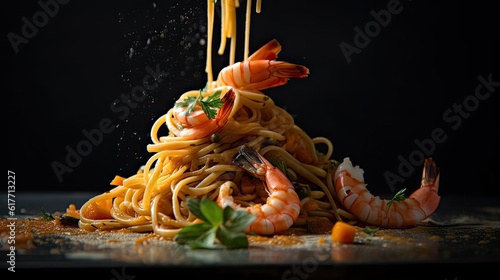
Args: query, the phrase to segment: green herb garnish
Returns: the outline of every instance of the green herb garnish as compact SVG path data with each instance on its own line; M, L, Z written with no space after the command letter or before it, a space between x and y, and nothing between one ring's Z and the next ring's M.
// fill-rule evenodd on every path
M402 201L406 199L404 195L404 193L406 190L406 188L402 189L396 193L392 199L388 201L387 205L389 206L395 201Z
M274 157L270 159L270 161L274 166L278 168L285 174L287 174L287 166L285 162L277 158Z
M373 236L378 232L379 228L379 227L374 228L364 227L365 228L360 228L362 231L372 236Z
M44 208L41 208L42 215L42 219L47 220L54 220L55 218L49 213L45 212Z
M187 97L184 101L176 102L175 107L186 107L185 115L187 116L193 112L196 105L200 103L202 109L208 117L210 119L214 119L217 114L217 109L221 108L223 104L222 100L220 98L221 91L219 90L215 92L204 100L203 101L202 90L200 90L198 97L191 96Z
M183 227L174 238L177 243L182 244L189 245L191 249L221 249L225 248L229 249L248 248L248 240L246 235L243 231L254 221L256 217L243 210L235 210L228 205L223 209L211 199L203 198L201 200L193 198L188 198L186 202L187 208L197 217L204 222Z

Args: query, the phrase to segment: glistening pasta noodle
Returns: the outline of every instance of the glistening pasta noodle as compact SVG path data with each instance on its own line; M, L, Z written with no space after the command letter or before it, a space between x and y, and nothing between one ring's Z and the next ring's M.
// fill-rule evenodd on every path
M181 95L178 102L199 98L205 100L219 93L222 101L230 97L233 102L224 124L214 132L201 137L183 136L179 121L180 116L175 106L157 119L151 129L151 144L146 148L152 155L142 168L135 174L129 177L116 176L112 182L115 187L108 192L96 196L88 200L80 209L80 227L91 230L101 229L125 228L139 232L153 232L164 237L173 237L183 228L196 222L196 217L186 208L186 200L190 197L200 198L207 197L216 201L221 185L228 181L232 181L234 201L244 207L255 204L266 204L267 194L259 183L251 183L243 170L231 162L241 145L245 144L256 149L263 156L286 167L285 172L295 186L301 200L301 214L295 222L296 226L304 226L309 217L325 217L333 221L341 219L335 202L333 180L336 162L332 160L333 146L330 140L324 137L310 138L294 121L293 117L260 90L240 88L219 84L213 81L211 70L211 60L207 58L208 83L205 89L188 91ZM222 10L222 33L234 39L235 35L235 10L237 6L235 1L221 1ZM213 24L213 0L207 2L209 25ZM159 135L160 129L166 125L169 129L168 135ZM208 28L208 46L212 44L212 27ZM326 152L322 153L318 152L317 145L324 145ZM195 126L199 130L207 129L210 125ZM207 47L207 51L210 55L211 48Z

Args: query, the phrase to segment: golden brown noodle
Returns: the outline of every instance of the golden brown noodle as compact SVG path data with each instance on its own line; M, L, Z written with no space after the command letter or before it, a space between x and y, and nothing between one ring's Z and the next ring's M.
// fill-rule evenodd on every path
M234 106L226 125L214 135L192 140L176 136L170 131L168 135L158 135L160 129L165 125L174 127L173 107L155 121L151 129L151 144L146 148L152 155L139 172L125 179L116 181L118 185L110 191L89 199L81 208L80 227L88 229L125 228L139 232L148 232L153 231L160 236L174 237L180 229L196 222L196 218L186 207L187 197L208 197L215 200L221 185L227 181L232 181L233 195L236 203L246 206L255 203L265 203L265 194L257 188L244 188L241 183L244 173L240 168L232 164L232 159L240 146L245 143L255 148L267 158L279 159L288 167L287 172L298 183L310 190L302 199L302 203L314 203L314 210L303 210L296 225L303 225L307 217L316 216L340 220L340 215L349 216L345 211L338 211L335 200L332 180L335 164L330 159L333 153L333 145L326 137L311 138L295 124L292 116L274 103L272 99L259 91L233 89L235 96ZM231 38L234 44L236 32L236 8L240 4L236 1L221 0L222 12L222 35L219 53L224 51L225 38ZM208 0L208 14L207 77L208 81L206 91L201 92L204 98L219 90L225 95L230 88L225 86L216 88L211 69L211 59L212 31L214 4L212 0ZM112 216L95 218L95 209L101 207ZM193 90L180 95L179 101L189 96L198 96L201 91ZM326 153L319 153L316 148L317 144L326 146ZM234 52L231 51L232 63L234 62ZM261 3L257 2L259 12ZM250 37L246 32L246 41Z

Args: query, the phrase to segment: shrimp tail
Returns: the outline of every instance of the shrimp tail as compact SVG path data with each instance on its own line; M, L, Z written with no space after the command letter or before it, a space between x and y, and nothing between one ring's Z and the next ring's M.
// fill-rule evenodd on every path
M252 54L246 61L252 61L254 62L260 60L263 65L269 63L269 67L268 71L275 77L287 78L284 80L288 80L288 78L302 78L307 77L309 73L309 69L301 65L290 63L283 61L276 61L278 54L281 50L281 44L275 39L273 39Z
M256 60L273 60L277 59L278 55L278 54L281 50L281 44L275 39L273 39L260 48L247 58L247 61Z
M432 158L427 158L424 163L424 165L422 177L422 186L429 186L434 189L437 192L439 188L439 180L440 172L435 162Z
M231 88L221 99L224 105L221 107L217 114L216 119L217 127L222 128L227 122L232 111L234 105L235 97L235 92Z
M258 166L263 164L267 160L258 153L248 145L241 145L239 153L237 153L233 159L233 164L234 164L244 169L254 176L263 180L265 180L264 175Z
M426 217L428 217L435 212L440 202L440 196L438 195L440 172L435 162L432 158L427 158L424 162L421 187L411 194L409 198L413 199L419 202L422 210L424 211Z
M284 78L287 80L290 78L303 78L308 76L309 72L308 68L301 65L286 62L282 61L271 61L270 63L269 72L271 72L274 77Z

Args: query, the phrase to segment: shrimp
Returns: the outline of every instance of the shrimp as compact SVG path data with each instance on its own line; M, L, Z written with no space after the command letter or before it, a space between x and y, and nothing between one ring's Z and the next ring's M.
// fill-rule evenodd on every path
M189 140L202 138L210 135L218 131L227 123L234 104L235 94L232 88L222 97L223 106L218 111L216 116L214 119L210 119L199 104L195 105L194 109L191 113L187 114L186 113L187 108L182 106L174 106L173 117L174 117L173 124L167 121L167 125L170 131L174 133L175 135Z
M244 231L247 233L254 233L260 235L271 235L280 232L289 228L294 224L298 217L300 212L300 200L291 182L281 170L274 166L259 153L247 145L243 145L233 159L233 163L247 171L254 176L261 179L266 182L265 187L269 195L265 204L257 204L244 208L234 202L231 192L231 180L221 185L216 202L223 208L229 206L235 209L244 209L249 213L254 215L255 219L251 225Z
M353 167L349 158L345 158L343 162L339 165L334 175L335 187L339 200L348 210L352 214L359 220L375 226L386 228L401 228L414 226L435 212L440 202L440 197L438 193L440 173L435 163L432 158L425 159L424 164L421 186L407 198L401 201L381 199L378 195L374 197L366 187L363 177L364 171L358 166Z
M313 164L317 162L317 159L315 147L307 144L310 142L307 142L302 138L300 134L290 130L284 132L285 139L287 139L285 145L284 143L283 148L296 158L296 159L305 164ZM299 130L301 129L295 126L293 130Z
M275 39L273 39L255 52L244 61L235 63L224 68L220 71L216 82L216 86L220 86L227 85L238 89L259 90L280 86L286 84L290 78L303 78L308 76L309 70L304 66L276 60L278 54L281 50L281 44Z

